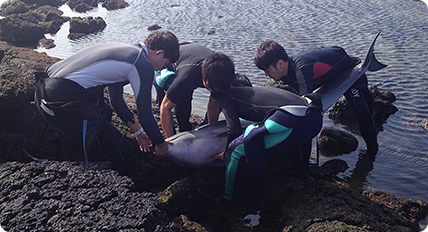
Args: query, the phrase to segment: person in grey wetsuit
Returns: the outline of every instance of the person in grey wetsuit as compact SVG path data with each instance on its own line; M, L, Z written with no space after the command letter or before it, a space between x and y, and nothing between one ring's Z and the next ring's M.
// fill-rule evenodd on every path
M326 47L313 49L301 52L290 58L282 46L273 40L269 40L262 43L259 47L254 58L255 65L266 73L264 74L276 81L282 80L286 84L288 84L296 90L299 95L303 95L311 92L323 84L330 81L336 81L335 78L345 71L357 65L360 59L349 56L343 48L335 46L333 47ZM347 101L350 105L358 121L360 128L360 132L367 145L367 153L376 154L378 150L377 133L377 127L372 115L374 100L368 87L368 83L367 76L364 74L348 89L344 95Z
M179 47L178 40L173 33L166 31L159 31L151 34L144 40L144 44L133 44L117 42L99 44L83 50L68 58L52 65L43 73L36 73L36 106L46 121L53 126L82 142L85 158L90 161L107 159L112 161L114 168L125 174L132 174L132 159L133 149L125 137L111 124L112 109L105 103L103 90L107 86L111 105L114 110L128 127L133 131L141 151L148 152L151 144L155 145L155 155L164 156L167 152L169 142L165 141L152 112L152 101L151 92L155 71L162 69L165 65L178 59L179 53ZM134 115L123 96L123 86L130 83L134 93L138 112L138 120Z
M233 62L224 53L215 53L205 59L202 65L202 72L204 84L211 93L211 97L219 100L220 108L225 116L228 129L228 147L225 153L226 162L225 193L221 200L229 202L236 198L235 193L239 188L239 179L245 171L249 170L253 189L258 199L262 199L267 179L266 160L270 155L279 151L287 151L291 158L296 174L305 179L311 148L311 141L319 132L322 126L322 110L320 96L316 94L310 94L302 97L285 90L269 87L234 87L233 81L236 77ZM248 126L243 134L240 123L239 118L256 121L256 123Z

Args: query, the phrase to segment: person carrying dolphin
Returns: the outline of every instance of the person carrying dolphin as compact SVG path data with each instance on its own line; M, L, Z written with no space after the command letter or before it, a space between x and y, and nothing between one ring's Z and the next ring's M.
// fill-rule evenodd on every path
M113 108L118 115L134 134L140 148L143 152L149 152L151 143L155 144L155 155L164 156L168 150L168 146L172 142L165 141L153 115L151 92L155 71L162 69L165 65L178 59L179 55L179 45L177 37L169 31L159 31L151 34L145 39L143 44L114 42L99 44L83 50L72 56L56 63L51 66L44 72L36 73L36 82L37 80L35 99L36 105L43 118L51 125L82 142L85 158L90 161L109 160L113 163L113 167L123 174L132 174L133 154L133 148L126 138L111 123L112 110L104 100L104 88L108 87L110 102ZM134 92L138 113L138 119L123 97L123 88L125 84L130 84Z
M282 81L294 88L299 95L303 95L311 92L326 82L333 81L343 72L355 66L359 63L359 59L349 56L343 48L337 46L320 48L310 50L301 52L295 56L289 57L284 48L279 44L272 40L267 40L261 44L258 48L254 58L254 62L258 68L264 71L265 75L276 81ZM372 116L374 100L372 95L367 86L368 84L367 77L364 73L344 94L347 101L350 105L358 121L360 128L360 132L367 146L367 153L376 154L378 150L377 133L377 128Z
M285 90L267 87L232 87L232 82L235 77L234 62L226 55L222 53L215 53L205 59L202 65L202 74L204 86L211 92L211 98L217 98L222 110L225 115L228 127L231 131L229 139L233 139L225 152L226 163L225 186L225 193L221 201L231 202L235 197L235 192L239 186L237 178L248 167L254 192L259 199L263 199L267 178L266 158L277 151L288 151L294 160L300 160L293 163L295 171L303 171L309 162L310 149L305 151L307 155L303 158L291 151L298 151L301 147L310 148L310 141L320 132L322 125L322 111L320 95L312 94L301 97ZM242 135L240 126L234 126L239 123L239 117L254 121L261 121L247 127Z

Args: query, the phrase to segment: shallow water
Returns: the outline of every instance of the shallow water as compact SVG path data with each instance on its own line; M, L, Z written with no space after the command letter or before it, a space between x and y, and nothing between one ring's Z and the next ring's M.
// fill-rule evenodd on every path
M380 149L374 161L358 159L358 154L365 148L365 144L357 132L353 132L359 140L359 149L353 153L336 157L347 161L350 167L341 177L363 184L372 189L411 199L428 201L428 132L421 127L422 120L428 118L428 96L424 84L428 83L428 8L423 2L410 0L321 0L291 0L287 1L263 0L230 1L226 0L171 0L165 1L143 0L127 0L132 5L128 8L109 12L102 7L84 14L73 13L66 5L61 8L67 16L102 16L107 23L105 31L74 41L67 40L68 23L55 35L46 37L54 39L57 46L53 49L37 49L55 57L65 58L85 47L108 41L142 42L149 33L146 27L158 23L163 29L173 31L181 41L189 41L203 44L215 51L221 51L232 57L236 65L237 71L247 75L256 86L268 80L253 64L253 57L259 44L267 39L273 39L282 44L290 55L313 47L337 45L345 48L349 54L363 58L377 32L383 31L375 46L376 58L389 66L379 72L368 73L369 83L377 85L380 90L390 90L396 95L397 101L393 104L400 110L387 120L379 134ZM194 113L203 116L209 94L206 90L197 90L194 95ZM330 119L324 118L325 125L347 129L344 125L334 124ZM207 35L208 30L215 30L215 35ZM331 158L321 156L321 163Z

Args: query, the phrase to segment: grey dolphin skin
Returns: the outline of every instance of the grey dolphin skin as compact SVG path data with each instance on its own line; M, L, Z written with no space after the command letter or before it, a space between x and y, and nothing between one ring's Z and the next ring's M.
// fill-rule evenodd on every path
M224 151L227 141L227 130L226 123L224 120L215 123L202 126L192 131L182 132L175 135L166 140L174 142L174 144L169 146L167 157L180 165L194 167L220 167L225 165L220 160L214 159L214 156ZM363 64L360 68L356 68L350 69L341 74L342 75L335 79L341 81L332 81L324 84L313 92L320 93L324 112L328 110L367 70L372 71L379 70L387 66L377 61L374 55L374 44L380 33L380 31L373 41ZM284 110L296 115L306 111L302 106L282 106ZM247 126L253 123L249 121L241 120L241 124L244 130Z
M219 166L224 166L224 163L217 159L214 159L214 156L224 151L227 141L227 130L226 121L224 120L214 123L205 125L191 131L181 132L165 140L174 142L174 144L169 146L167 157L180 165L194 167L201 167L208 166L212 167ZM254 122L243 120L241 120L241 125L243 129Z

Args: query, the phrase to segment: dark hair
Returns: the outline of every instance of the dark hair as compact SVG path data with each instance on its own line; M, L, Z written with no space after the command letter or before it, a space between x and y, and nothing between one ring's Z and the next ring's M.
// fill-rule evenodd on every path
M144 43L148 49L155 50L163 50L164 52L164 58L169 59L171 63L175 62L179 57L179 43L177 38L172 32L166 31L158 31L151 33L144 41Z
M223 53L219 52L211 55L205 58L202 64L202 77L204 81L212 91L217 92L226 92L230 90L232 81L235 77L235 70L233 61L226 55Z
M288 62L288 56L285 50L281 45L276 42L272 40L268 40L264 42L258 47L256 54L254 58L254 62L258 68L263 70L266 71L271 65L275 68L278 61L281 60Z
M234 87L243 87L245 86L252 87L252 85L250 81L247 76L244 75L239 73L235 73L235 77L232 82L231 85Z

